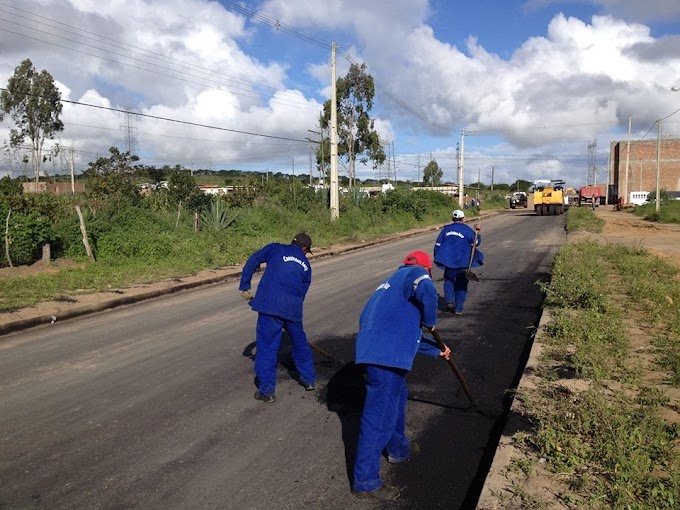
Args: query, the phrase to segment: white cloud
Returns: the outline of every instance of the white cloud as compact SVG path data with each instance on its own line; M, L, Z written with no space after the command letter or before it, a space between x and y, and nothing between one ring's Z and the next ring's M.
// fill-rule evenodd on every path
M342 52L367 65L378 84L428 121L427 125L378 90L375 114L380 135L393 140L403 158L438 151L447 168L455 166L455 148L450 146L464 127L501 140L504 153L525 154L584 153L587 142L598 138L601 149L627 128L628 117L633 116L634 134L641 136L655 121L680 107L680 95L669 92L670 85L680 85L680 34L657 37L643 21L654 18L678 19L680 2L647 0L644 13L635 12L640 1L608 0L597 2L604 14L587 20L556 13L541 37L532 37L516 48L508 48L500 55L486 49L485 34L472 34L463 47L439 38L429 23L430 5L426 0L329 0L321 3L304 0L268 0L260 4L259 14L323 41L335 40L339 45L337 77L345 74L349 65ZM150 162L226 161L234 165L259 158L267 166L295 157L307 161L308 147L302 143L248 136L235 131L269 134L283 138L304 139L316 125L323 101L329 97L329 57L322 50L290 55L280 51L280 61L250 50L271 44L286 45L294 36L205 0L132 1L58 0L12 0L15 9L0 22L3 50L0 54L0 81L4 84L20 61L29 56L38 69L48 69L61 86L65 98L83 102L226 128L233 131L217 131L141 117L133 119L142 155ZM91 153L105 154L109 146L124 144L124 114L67 104L62 117L67 126L62 138ZM548 163L525 165L527 172L577 171L565 160L545 157ZM549 9L552 0L531 0L527 7ZM499 145L486 148L487 155L501 155ZM0 137L6 138L7 126L1 125ZM376 175L370 167L363 176Z

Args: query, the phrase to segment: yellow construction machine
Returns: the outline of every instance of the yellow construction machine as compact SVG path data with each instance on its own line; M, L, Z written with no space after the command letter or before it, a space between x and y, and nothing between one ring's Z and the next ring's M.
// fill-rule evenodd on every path
M564 186L565 182L562 180L535 180L529 191L533 191L533 197L534 211L539 215L558 215L564 213Z

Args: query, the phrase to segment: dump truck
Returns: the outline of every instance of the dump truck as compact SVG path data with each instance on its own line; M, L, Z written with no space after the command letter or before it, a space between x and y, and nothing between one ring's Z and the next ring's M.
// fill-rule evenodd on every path
M601 193L599 188L595 186L584 186L579 189L579 206L587 206L600 205L600 197Z
M533 184L533 197L534 211L539 215L558 215L564 213L564 195L563 191L565 182L562 180L536 180Z

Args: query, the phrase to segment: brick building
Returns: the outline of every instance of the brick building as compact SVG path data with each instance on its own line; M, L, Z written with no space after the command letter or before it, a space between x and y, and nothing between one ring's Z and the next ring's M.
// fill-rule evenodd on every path
M655 192L656 188L657 158L657 139L639 141L630 141L630 151L628 157L628 173L626 181L626 157L627 141L612 142L610 146L609 171L609 184L608 203L615 203L620 196L626 196L625 200L628 204L630 192L641 191ZM660 177L660 188L669 191L680 191L680 139L673 139L665 138L660 141L659 171Z

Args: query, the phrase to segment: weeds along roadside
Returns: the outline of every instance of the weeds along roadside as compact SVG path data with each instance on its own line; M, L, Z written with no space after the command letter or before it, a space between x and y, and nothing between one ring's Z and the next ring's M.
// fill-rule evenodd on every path
M271 185L259 195L249 196L238 202L209 207L202 218L202 228L197 231L193 228L193 216L185 212L180 216L177 211L158 208L153 197L131 204L122 203L119 207L94 211L83 208L90 242L96 255L96 262L89 262L84 249L78 218L71 204L63 204L60 215L41 214L57 255L75 262L71 267L52 273L45 272L29 276L0 278L0 313L34 305L42 301L69 299L74 295L102 291L195 274L203 270L242 264L249 254L270 242L289 242L297 232L304 231L312 236L316 248L342 243L355 242L425 226L445 223L449 220L453 203L452 197L431 191L412 191L399 188L375 199L343 197L339 220L331 221L327 206L308 190L300 190L295 199L284 188L271 190ZM14 207L24 206L26 218L36 205L17 200ZM40 247L26 241L27 253Z
M537 386L518 395L524 417L531 423L530 430L515 433L513 440L524 456L514 458L507 470L512 487L504 497L519 508L674 509L680 507L680 441L678 388L680 380L680 274L676 268L647 254L643 249L601 244L591 239L565 245L555 259L552 280L543 288L551 318L545 327ZM591 211L576 208L569 212L568 226L594 231L599 228Z

